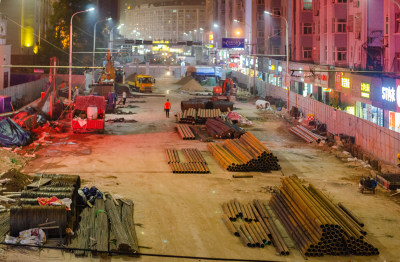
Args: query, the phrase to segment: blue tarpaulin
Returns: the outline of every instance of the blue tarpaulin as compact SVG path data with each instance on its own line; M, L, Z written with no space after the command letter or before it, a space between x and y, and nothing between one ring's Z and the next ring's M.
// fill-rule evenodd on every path
M17 124L12 120L12 119L8 118L1 121L0 122L0 143L1 145L6 147L15 146L23 146L29 144L31 141L31 135Z

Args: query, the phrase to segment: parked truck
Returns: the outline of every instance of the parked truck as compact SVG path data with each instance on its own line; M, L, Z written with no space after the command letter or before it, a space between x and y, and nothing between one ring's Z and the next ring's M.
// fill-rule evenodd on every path
M217 67L196 66L189 66L186 72L186 76L191 76L195 79L200 82L210 77L215 77L217 83L222 77L222 68L217 66Z
M140 92L151 92L153 91L154 83L154 79L149 75L143 75L135 74L133 78L133 81L128 81L129 87L135 91Z

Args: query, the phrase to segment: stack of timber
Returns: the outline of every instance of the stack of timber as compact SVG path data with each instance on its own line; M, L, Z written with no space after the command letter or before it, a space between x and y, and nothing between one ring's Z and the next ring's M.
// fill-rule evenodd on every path
M188 125L178 124L177 126L177 130L180 136L183 140L193 140L195 139L195 135L193 133L191 129Z
M268 213L264 205L258 200L254 200L253 203L246 204L242 204L236 199L222 204L223 213L222 220L232 234L240 238L241 242L248 247L258 247L263 248L267 245L273 244L280 255L289 255L289 250L271 218Z
M234 172L249 172L253 171L268 172L272 170L280 170L280 165L278 164L278 160L267 147L263 144L249 132L244 134L238 139L226 140L222 143L210 143L207 145L211 153L226 170Z
M216 138L228 139L239 138L245 133L244 129L241 128L233 124L223 120L219 118L215 119L207 119L206 123L207 131L211 137Z
M378 255L379 251L365 237L367 233L363 229L360 223L345 211L336 205L330 200L320 191L310 184L308 188L304 187L296 176L283 178L280 190L271 199L270 204L278 216L283 225L296 243L299 250L304 256L343 255L356 255L367 256Z
M133 217L134 205L132 201L127 199L121 199L117 200L109 194L105 194L103 198L95 200L94 206L84 208L80 214L81 220L79 228L76 232L76 237L70 246L74 251L76 256L88 256L90 251L95 255L103 253L116 254L134 254L139 251L138 244Z
M210 173L209 169L205 160L201 153L198 149L194 149L188 148L190 149L182 149L182 153L186 159L186 162L181 162L180 159L178 150L174 149L167 149L166 151L167 155L168 163L173 173Z
M199 109L197 113L197 123L204 124L209 119L216 118L220 118L222 114L221 110L219 109Z
M297 127L292 127L288 130L291 132L296 135L302 139L306 142L311 143L316 142L318 143L322 141L324 141L327 139L324 137L319 135L312 132L306 128L300 125L295 126Z
M197 113L195 109L194 108L190 108L188 109L183 111L183 113L181 112L177 113L177 122L179 123L183 123L194 124L196 120Z

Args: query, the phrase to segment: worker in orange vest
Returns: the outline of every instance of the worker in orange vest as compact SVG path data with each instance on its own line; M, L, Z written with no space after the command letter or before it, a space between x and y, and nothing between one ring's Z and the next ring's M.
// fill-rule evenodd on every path
M166 113L166 117L169 118L169 113L171 106L171 102L170 104L169 100L168 98L164 105L164 109Z

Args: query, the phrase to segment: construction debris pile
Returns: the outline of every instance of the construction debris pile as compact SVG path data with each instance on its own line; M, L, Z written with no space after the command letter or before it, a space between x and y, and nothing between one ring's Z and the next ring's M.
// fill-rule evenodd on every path
M207 119L206 123L207 131L210 136L214 138L231 139L236 138L240 138L245 132L245 130L233 124L223 120L220 118L213 119L209 118L211 119Z
M292 127L288 130L305 141L309 143L317 142L318 143L326 140L326 137L321 136L312 132L303 126L302 125L298 125L294 127Z
M299 250L304 256L343 255L356 255L367 256L378 255L380 251L367 241L366 236L367 232L363 230L363 224L330 200L320 191L310 184L308 188L303 185L295 175L291 177L283 177L280 189L271 199L270 204L278 216L287 231L296 243Z
M193 133L191 129L188 125L179 125L178 123L177 128L177 130L180 136L183 140L193 140L195 139L195 135Z
M190 109L185 110L182 112L177 113L177 122L180 123L186 123L193 124L197 123L204 124L208 118L216 118L221 117L222 113L219 109L201 109L197 110L193 108L188 108Z
M244 134L238 139L226 140L222 143L210 143L207 145L211 153L226 170L234 172L248 172L252 171L269 172L272 170L280 170L280 166L277 159L268 148L249 132Z
M9 210L0 205L0 239L6 243L12 245L57 246L61 246L67 250L71 250L78 256L87 256L90 250L93 254L104 253L133 254L138 252L138 244L133 219L133 201L125 199L119 199L111 194L103 193L95 187L87 187L81 188L81 178L76 175L36 174L33 178L33 182L25 186L22 191L12 192L5 191L0 198L0 202L5 202Z
M273 244L280 255L289 255L289 250L282 238L273 221L269 215L267 210L263 204L258 200L254 200L253 203L247 204L241 204L238 200L234 199L222 205L223 213L222 219L230 232L234 235L240 238L243 244L249 247L258 247L263 248L267 245Z
M174 149L167 149L166 151L168 163L173 173L200 173L204 174L207 173L211 173L204 158L199 150L190 148L188 149L183 149L181 151L185 158L187 162L181 162L178 150Z

